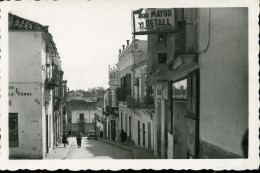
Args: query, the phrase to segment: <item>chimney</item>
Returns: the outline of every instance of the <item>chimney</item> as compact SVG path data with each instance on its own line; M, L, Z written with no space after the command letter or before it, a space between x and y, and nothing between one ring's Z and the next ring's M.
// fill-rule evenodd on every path
M126 45L122 45L124 51L125 46Z
M119 49L119 54L121 54L121 49Z
M129 45L129 40L125 40L127 41L127 45Z

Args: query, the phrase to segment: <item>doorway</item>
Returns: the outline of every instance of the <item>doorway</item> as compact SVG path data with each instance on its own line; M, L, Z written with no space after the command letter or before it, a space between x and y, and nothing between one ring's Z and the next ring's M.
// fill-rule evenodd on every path
M129 137L131 140L131 130L132 132L131 127L131 116L129 116Z
M48 115L46 115L46 154L49 153L49 148L48 143L49 145L49 141L48 132L49 134L48 125Z
M111 137L113 141L115 141L116 131L115 124L115 120L111 120Z
M111 139L110 135L111 129L110 123L111 124L109 120L108 122L108 139Z
M143 146L145 146L145 133L146 133L145 129L145 125L146 124L142 123L143 137Z
M123 129L123 116L122 112L120 116L121 124L121 129Z
M151 149L151 124L152 123L148 122L148 149Z
M158 156L161 156L161 100L159 97L157 100L157 119L156 117L157 121L157 150Z
M140 145L140 121L138 121L138 145Z

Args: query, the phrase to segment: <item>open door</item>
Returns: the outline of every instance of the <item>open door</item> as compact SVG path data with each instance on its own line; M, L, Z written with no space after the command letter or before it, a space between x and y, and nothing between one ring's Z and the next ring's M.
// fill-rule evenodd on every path
M151 124L152 123L148 122L148 149L151 149Z
M48 146L49 142L49 134L48 136L49 132L48 129L49 131L48 127L49 129L48 125L48 121L49 123L48 118L48 114L46 114L46 157L48 152L49 154L49 144Z
M138 145L140 145L140 130L141 132L140 125L140 121L138 121Z
M157 120L156 118L157 122L157 151L159 158L161 155L161 100L159 97L157 100Z
M142 129L143 133L143 146L145 146L145 135L146 131L145 130L145 125L146 124L142 123L142 127L143 131Z

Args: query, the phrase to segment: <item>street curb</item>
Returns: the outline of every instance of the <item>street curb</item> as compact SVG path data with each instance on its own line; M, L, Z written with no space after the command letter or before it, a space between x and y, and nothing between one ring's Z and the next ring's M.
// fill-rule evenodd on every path
M72 144L72 140L70 140L69 143L70 143L67 151L65 154L65 156L60 159L65 159L67 156L71 148Z
M125 148L121 146L115 144L102 140L101 141L98 137L97 141L98 140L108 144L121 148L127 150L131 152L133 160L134 159L136 159L135 156L134 151L131 149Z

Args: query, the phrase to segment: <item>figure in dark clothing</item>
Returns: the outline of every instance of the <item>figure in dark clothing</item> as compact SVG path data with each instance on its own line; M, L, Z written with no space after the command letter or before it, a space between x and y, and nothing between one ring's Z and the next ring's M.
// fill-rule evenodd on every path
M77 133L77 137L76 138L78 147L82 147L81 146L82 135L79 133Z
M66 133L64 131L62 137L62 142L64 145L65 148L67 143L68 146L68 138Z
M126 134L122 128L120 136L122 144L124 144L124 143L126 140Z
M103 136L103 131L101 129L100 133L100 137L102 140Z

